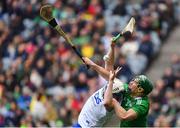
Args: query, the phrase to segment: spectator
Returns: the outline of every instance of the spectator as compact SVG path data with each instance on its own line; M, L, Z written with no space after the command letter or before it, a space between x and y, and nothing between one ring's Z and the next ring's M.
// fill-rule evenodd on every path
M180 95L179 86L180 85L179 78L177 77L173 77L175 76L173 71L172 68L168 68L170 67L166 68L164 73L161 79L156 82L155 87L151 96L152 101L152 105L150 113L148 120L149 120L149 126L164 127L174 127L178 125L178 121L179 111L180 105L178 100ZM178 54L173 54L172 56L173 60L178 60L173 58L179 57L176 55ZM178 70L176 73L178 72L179 74ZM172 64L173 66L173 63Z

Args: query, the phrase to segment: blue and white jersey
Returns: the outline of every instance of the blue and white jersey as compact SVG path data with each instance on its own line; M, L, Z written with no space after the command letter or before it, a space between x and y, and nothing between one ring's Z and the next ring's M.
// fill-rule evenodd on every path
M101 127L115 114L114 110L110 111L110 112L106 110L106 108L104 106L104 94L107 86L104 86L93 94L93 95L89 97L82 109L79 115L78 122L81 126L81 127L85 128L90 127ZM121 83L118 79L117 82L115 79L115 84L119 84L119 86L122 86L122 81ZM114 85L113 86L114 88Z

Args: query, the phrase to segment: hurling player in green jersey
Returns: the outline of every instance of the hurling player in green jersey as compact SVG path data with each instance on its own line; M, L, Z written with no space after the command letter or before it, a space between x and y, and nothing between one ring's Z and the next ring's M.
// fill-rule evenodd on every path
M106 101L106 106L108 106L114 108L117 116L121 119L121 123L120 126L123 127L146 127L147 125L147 117L149 109L149 100L147 95L152 91L153 87L152 83L151 82L146 76L142 75L135 77L129 84L123 84L130 90L128 94L127 91L123 94L123 99L120 106L118 101L112 97L112 91L113 82L115 77L115 73L114 72L110 72L109 79L109 85L106 90L104 99L109 102L107 103Z

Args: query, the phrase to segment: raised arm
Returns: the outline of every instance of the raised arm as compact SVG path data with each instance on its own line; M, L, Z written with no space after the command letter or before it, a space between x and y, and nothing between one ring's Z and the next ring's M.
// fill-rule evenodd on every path
M119 102L115 99L113 99L112 103L113 105L114 110L115 108L115 112L119 119L124 120L133 120L137 118L137 114L133 109L129 109L127 112L122 106L120 106Z
M105 68L102 67L96 64L88 58L87 57L83 57L83 59L87 65L88 65L93 69L96 71L103 77L107 80L109 79L109 71L113 71L114 69L114 49L116 41L120 38L120 35L116 35L118 36L112 38L109 51L108 50L107 56L106 54L103 58L105 62Z
M104 105L107 110L112 110L113 106L112 100L113 98L112 91L113 93L113 85L115 77L121 68L118 67L115 71L110 71L109 82L106 90L104 96Z
M84 60L87 65L88 65L93 69L98 72L99 76L100 75L108 81L109 79L110 72L108 71L104 68L96 64L88 58L87 57L83 57ZM122 81L116 78L114 78L113 87L112 91L113 93L117 93L121 91L125 90L125 87ZM118 68L118 70L121 70L121 68Z
M102 67L96 64L88 58L87 57L83 57L84 60L86 64L90 66L93 70L97 71L98 73L99 74L104 78L107 80L109 80L109 73L110 75L109 71Z
M108 52L103 58L105 62L105 69L109 71L113 71L114 69L114 53L115 45L115 41L112 41L110 45L110 47Z

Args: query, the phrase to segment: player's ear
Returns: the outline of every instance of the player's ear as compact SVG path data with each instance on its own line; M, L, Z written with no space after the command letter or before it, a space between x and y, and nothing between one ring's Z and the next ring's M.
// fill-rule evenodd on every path
M138 92L141 93L145 90L141 87L138 87Z

